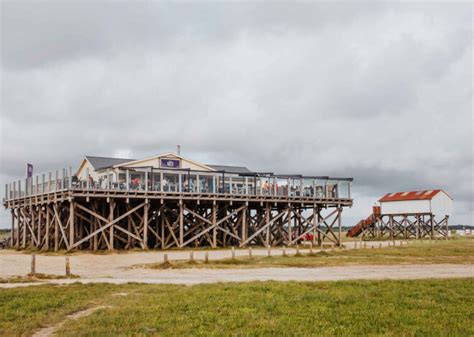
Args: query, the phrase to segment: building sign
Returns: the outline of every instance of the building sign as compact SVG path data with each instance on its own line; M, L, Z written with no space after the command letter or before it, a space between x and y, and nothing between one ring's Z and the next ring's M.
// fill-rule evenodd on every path
M180 160L172 159L161 158L160 161L160 167L163 168L180 168Z
M33 165L28 163L27 166L27 178L32 178L33 174Z

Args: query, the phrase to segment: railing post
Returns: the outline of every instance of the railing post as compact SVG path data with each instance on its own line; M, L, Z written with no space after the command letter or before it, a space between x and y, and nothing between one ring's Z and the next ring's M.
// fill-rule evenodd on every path
M68 188L71 189L72 189L72 168L70 165L69 170L69 175Z
M51 186L52 176L52 172L49 172L48 183L48 192L51 192Z
M244 178L245 188L245 193L246 195L250 194L248 192L248 177L246 177Z
M213 175L213 191L212 191L215 195L216 191L216 177L217 176Z
M25 180L25 196L28 196L30 194L29 189L30 182L28 181L32 178L28 178L26 179Z
M36 175L35 184L35 194L39 194L39 177L40 176Z
M90 177L89 169L90 168L86 168L86 186L87 190L90 190L90 182L89 175Z
M163 192L163 172L160 172L160 192Z
M231 194L233 193L232 180L232 176L229 175L229 193Z
M148 191L148 173L149 172L145 171L145 191Z
M9 193L8 188L8 184L9 183L5 184L5 200L8 200L8 195ZM13 236L13 233L12 234Z
M200 193L200 179L199 174L196 174L196 193Z
M182 191L182 175L180 172L178 175L179 180L178 178L178 185L179 183L178 190L180 194Z
M130 173L129 169L126 169L126 190L129 191L130 189Z
M45 175L43 172L42 177L42 185L41 192L44 193L45 191Z
M56 170L55 175L55 191L58 191L58 186L59 174L58 170Z
M16 182L13 182L13 198L14 198L18 197L16 196L17 192L16 186Z

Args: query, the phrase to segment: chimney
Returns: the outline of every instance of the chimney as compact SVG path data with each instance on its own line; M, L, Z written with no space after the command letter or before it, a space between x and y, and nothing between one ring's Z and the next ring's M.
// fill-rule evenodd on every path
M181 156L180 155L181 151L181 146L179 145L177 145L177 155Z

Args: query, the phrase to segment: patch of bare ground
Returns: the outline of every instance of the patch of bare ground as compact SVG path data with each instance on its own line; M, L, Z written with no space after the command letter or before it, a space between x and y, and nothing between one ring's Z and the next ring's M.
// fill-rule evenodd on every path
M88 316L92 314L98 310L103 309L110 308L110 306L106 306L102 305L98 306L79 311L69 315L62 321L58 323L42 329L33 334L33 337L48 337L53 335L55 331L56 331L62 327L68 320L75 320Z

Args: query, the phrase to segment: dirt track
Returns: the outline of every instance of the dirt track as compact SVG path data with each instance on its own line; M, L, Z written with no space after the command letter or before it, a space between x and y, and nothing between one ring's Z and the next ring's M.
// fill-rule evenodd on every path
M81 279L73 279L49 280L48 283L64 284L75 282L89 283L94 282L123 283L131 282L154 283L193 284L202 283L276 280L281 281L314 281L360 279L405 279L428 278L474 277L474 266L450 264L434 265L345 266L313 268L272 268L223 270L211 269L171 270L131 269L130 267L138 264L163 262L163 252L150 251L148 252L138 252L116 253L100 255L87 253L80 253L70 256L72 273L79 275ZM30 272L31 255L19 252L6 250L0 252L0 278L25 275ZM65 265L65 257L60 255L48 255L38 254L36 258L36 273L64 275ZM169 260L189 259L189 252L182 251L167 251ZM209 259L220 259L232 256L230 250L209 251ZM268 254L266 249L253 249L253 256ZM204 259L204 251L194 251L194 259ZM6 284L0 284L1 287L26 286L30 283L18 284ZM248 255L248 250L236 250L236 256ZM272 255L282 254L281 249L272 249ZM287 254L295 254L295 249L287 250ZM347 248L353 248L353 243L349 243ZM378 242L373 245L379 247ZM389 244L385 241L383 245Z

